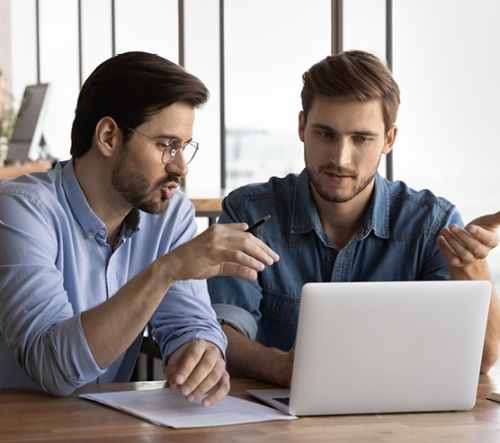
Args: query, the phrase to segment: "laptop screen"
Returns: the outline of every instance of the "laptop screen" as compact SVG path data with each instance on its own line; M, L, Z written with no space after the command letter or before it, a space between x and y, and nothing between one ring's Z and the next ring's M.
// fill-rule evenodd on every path
M37 159L40 155L39 149L42 132L42 127L41 127L44 110L47 100L48 84L39 84L35 85L28 85L25 89L21 105L16 118L10 143L7 158L11 160L16 160L25 161L29 159Z

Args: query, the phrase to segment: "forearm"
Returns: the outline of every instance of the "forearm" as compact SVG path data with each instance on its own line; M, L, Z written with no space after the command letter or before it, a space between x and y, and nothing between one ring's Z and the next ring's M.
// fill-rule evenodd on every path
M447 260L447 266L450 280L491 280L491 273L487 259L487 258L476 259L472 260L465 264L458 258L454 258L453 260Z
M271 383L285 386L289 384L289 378L284 367L287 353L275 348L266 347L256 341L248 338L229 325L223 325L222 328L228 339L227 358L228 368L231 376L249 377Z
M100 368L106 368L116 360L130 345L137 336L144 328L173 282L167 272L166 258L162 257L144 270L120 289L114 296L100 305L82 314L82 327L90 349L95 360Z
M499 356L500 338L500 301L495 289L493 288L491 296L486 333L481 366L481 373L487 373L491 367L495 364Z

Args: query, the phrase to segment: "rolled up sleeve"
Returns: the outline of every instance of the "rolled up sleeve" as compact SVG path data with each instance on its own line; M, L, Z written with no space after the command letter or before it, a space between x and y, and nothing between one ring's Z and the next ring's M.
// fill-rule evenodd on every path
M96 363L89 349L82 327L79 314L75 314L64 287L62 272L55 266L58 241L51 226L51 215L28 194L20 193L16 195L0 195L0 334L3 339L0 348L0 355L12 352L17 362L33 381L49 393L55 395L68 395L77 388L96 379L104 372ZM0 381L4 378L0 368Z
M155 340L159 343L164 363L166 365L170 356L181 346L196 339L203 339L214 343L221 351L222 355L226 354L227 340L216 319L215 313L210 304L205 281L188 280L175 283L164 298L151 320Z
M449 226L455 224L464 227L463 221L458 211L455 206L451 206L448 211L437 211L438 215L433 218L433 222L427 239L426 240L426 249L424 265L421 280L445 280L449 279L449 271L445 259L438 246L437 239L443 227Z
M211 305L205 280L186 280L176 282L169 290L157 309L151 320L153 335L160 347L164 364L166 365L170 356L181 346L196 339L203 339L211 342L218 346L224 358L227 345L226 337L217 321L215 313ZM197 229L192 206L189 206L188 210L179 215L174 226L175 231L173 240L169 250L172 250L193 238L196 234Z
M228 324L249 338L255 340L258 328L257 324L251 314L247 311L237 306L226 304L212 304L213 307L216 313L219 323L224 324Z

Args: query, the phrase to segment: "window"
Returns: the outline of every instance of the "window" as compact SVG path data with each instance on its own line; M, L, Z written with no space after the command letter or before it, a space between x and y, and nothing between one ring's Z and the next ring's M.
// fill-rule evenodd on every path
M496 19L500 14L499 2L482 0L471 5L461 2L435 2L431 0L422 0L418 2L394 2L394 72L402 91L402 103L398 120L400 131L394 153L394 178L403 180L416 189L428 188L456 204L466 224L479 215L500 210L500 206L495 196L498 185L498 166L500 162L500 151L492 131L498 126L500 59L491 55L500 52L500 32ZM489 258L495 281L500 282L500 252L497 248ZM447 30L443 33L443 22Z
M226 3L225 17L226 141L226 186L228 190L254 181L266 181L272 175L281 176L291 172L300 172L304 167L302 145L298 137L298 114L301 109L300 93L302 88L302 74L310 66L330 53L331 27L330 0L305 1L275 0L271 2L264 0L231 0Z

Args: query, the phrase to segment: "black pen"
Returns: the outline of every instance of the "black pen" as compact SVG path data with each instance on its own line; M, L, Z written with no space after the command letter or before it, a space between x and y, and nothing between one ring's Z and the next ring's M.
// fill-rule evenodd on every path
M271 215L269 214L263 217L255 223L250 226L245 232L249 232L253 234L254 234L254 232L257 228L271 219Z

